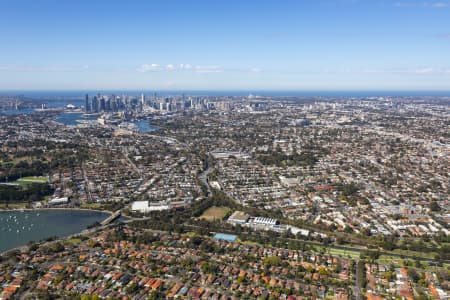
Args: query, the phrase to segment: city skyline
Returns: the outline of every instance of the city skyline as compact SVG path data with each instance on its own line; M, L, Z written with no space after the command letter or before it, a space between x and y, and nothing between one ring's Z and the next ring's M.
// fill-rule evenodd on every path
M257 90L450 90L450 64L448 57L450 46L450 32L448 16L450 9L450 1L388 1L326 0L320 1L260 1L256 4L240 1L170 1L134 1L132 5L117 1L78 1L74 3L55 1L7 1L0 3L0 35L2 39L0 62L0 90L39 90L46 89L65 90L82 89Z

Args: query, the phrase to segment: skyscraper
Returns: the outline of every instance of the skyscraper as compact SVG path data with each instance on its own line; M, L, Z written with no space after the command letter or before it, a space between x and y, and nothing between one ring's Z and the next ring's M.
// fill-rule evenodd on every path
M88 94L86 94L85 97L85 112L88 113L91 111L91 107Z
M101 97L99 101L99 111L105 111L106 109L106 105L105 98L103 97Z
M94 96L93 100L92 98L92 108L91 110L96 113L100 112L99 111L99 98L98 100L97 96Z

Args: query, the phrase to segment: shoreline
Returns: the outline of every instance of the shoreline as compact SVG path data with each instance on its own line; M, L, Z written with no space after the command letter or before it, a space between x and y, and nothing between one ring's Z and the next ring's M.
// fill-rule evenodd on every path
M42 240L34 242L35 243L40 245L43 244L50 243L59 242L73 238L83 234L87 234L95 232L99 230L99 226L91 229L84 229L83 231L76 233L71 234L66 236L56 237L57 238L51 241ZM22 252L28 248L28 241L27 244L19 246L0 252L0 256L2 256L12 251L18 250ZM88 232L83 232L86 231Z
M0 208L0 212L15 212L34 211L53 210L63 210L82 211L89 211L102 213L106 213L110 215L112 215L114 212L107 210L102 210L86 208L70 208L57 207L53 208L12 208L10 209Z
M40 208L36 209L32 208L28 208L20 209L15 208L13 209L0 209L0 213L5 212L5 213L9 212L13 212L15 213L20 212L24 212L29 211L27 212L50 211L59 211L63 210L68 211L81 211L90 212L103 213L109 215L105 219L109 218L114 212L109 211L105 210L99 210L84 208ZM98 230L99 226L90 229L86 228L79 232L74 233L66 236L58 236L54 241L59 241L69 239L74 236L80 235L86 233L90 232L85 232L93 229ZM0 256L4 255L11 251L17 250L21 251L27 247L28 247L27 242L25 244L9 249L0 252ZM46 243L45 239L35 242L39 244Z

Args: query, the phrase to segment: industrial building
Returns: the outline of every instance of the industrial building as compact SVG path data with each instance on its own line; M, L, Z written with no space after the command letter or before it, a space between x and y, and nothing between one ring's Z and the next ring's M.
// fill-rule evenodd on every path
M163 202L159 202L155 203L147 201L136 201L132 203L131 211L132 210L133 212L148 213L146 212L157 211L166 210L171 209L169 205Z
M252 218L251 222L260 225L273 226L278 225L280 224L279 220L270 218L258 217L257 217L253 219Z

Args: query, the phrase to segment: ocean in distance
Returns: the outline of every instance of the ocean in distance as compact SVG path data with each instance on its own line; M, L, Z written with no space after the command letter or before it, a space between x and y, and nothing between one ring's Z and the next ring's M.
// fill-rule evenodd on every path
M74 210L25 210L23 211L0 211L0 252L24 245L31 241L38 241L52 237L65 237L73 234L80 233L90 225L105 220L110 214L96 211Z
M295 91L291 90L284 91L280 90L150 90L145 90L27 90L23 91L19 90L1 90L0 95L20 95L32 98L47 99L58 97L69 97L83 99L86 94L93 95L99 94L132 95L139 95L143 93L146 95L152 95L155 93L160 96L179 95L183 94L191 96L246 96L250 95L290 97L345 97L376 97L399 96L418 96L450 97L450 91L421 91L381 90L374 91L368 90L357 91L355 90L347 91L343 90L335 91L330 90L326 91L314 90Z

